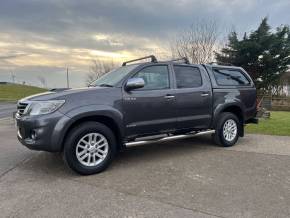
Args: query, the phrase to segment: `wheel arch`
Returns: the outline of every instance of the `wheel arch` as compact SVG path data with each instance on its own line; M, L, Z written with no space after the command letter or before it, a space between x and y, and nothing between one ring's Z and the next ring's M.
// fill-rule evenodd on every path
M75 115L70 114L67 116L71 117L70 122L64 127L62 136L59 140L59 144L61 145L61 152L63 149L64 143L66 139L66 138L71 130L82 123L89 121L95 121L101 123L105 125L112 130L116 137L116 138L118 149L122 149L123 145L122 140L123 142L124 132L122 126L122 118L123 120L122 114L114 109L110 110L100 110L88 111L83 113L77 114L73 114Z
M214 113L213 126L214 128L218 120L220 114L225 112L229 112L234 114L235 115L236 115L239 120L240 124L239 130L239 134L242 138L244 135L244 124L245 122L244 109L242 105L238 103L230 103L232 104L227 104L222 106L222 107L217 108L215 112Z

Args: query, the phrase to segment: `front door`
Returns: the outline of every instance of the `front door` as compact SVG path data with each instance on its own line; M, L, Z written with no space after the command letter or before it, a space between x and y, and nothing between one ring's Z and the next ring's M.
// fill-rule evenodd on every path
M131 137L161 133L169 131L175 128L176 121L174 104L175 102L175 98L172 94L170 72L167 64L163 64L158 65L153 65L145 67L131 77L138 78L142 78L145 82L145 86L142 88L123 92L123 101L124 117L126 128L126 136Z

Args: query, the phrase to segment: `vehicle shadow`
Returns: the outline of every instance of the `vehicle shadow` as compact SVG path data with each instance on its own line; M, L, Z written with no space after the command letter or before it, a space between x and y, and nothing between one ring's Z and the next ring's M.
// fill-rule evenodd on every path
M114 171L118 171L123 169L129 166L140 164L144 164L150 162L156 162L173 158L177 158L180 156L187 155L191 153L193 154L197 152L205 152L211 149L218 148L213 143L210 136L199 136L193 138L183 139L167 142L147 144L145 145L131 146L127 148L123 151L119 153L115 159L112 164L106 171L110 172ZM49 153L45 152L41 152L32 158L21 166L20 166L23 170L32 171L37 174L42 175L50 176L54 176L66 178L80 176L68 168L64 162L61 154Z
M210 136L200 136L192 138L182 139L172 141L155 143L143 145L131 146L127 148L122 152L118 156L115 162L118 163L118 161L152 161L156 159L169 158L172 156L187 154L191 152L201 151L202 150L211 149L217 147L212 141Z

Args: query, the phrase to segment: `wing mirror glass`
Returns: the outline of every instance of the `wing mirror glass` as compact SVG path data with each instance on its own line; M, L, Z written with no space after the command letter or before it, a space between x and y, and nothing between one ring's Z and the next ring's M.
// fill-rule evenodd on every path
M125 87L127 91L135 89L142 88L145 86L145 82L143 78L130 78L127 82Z

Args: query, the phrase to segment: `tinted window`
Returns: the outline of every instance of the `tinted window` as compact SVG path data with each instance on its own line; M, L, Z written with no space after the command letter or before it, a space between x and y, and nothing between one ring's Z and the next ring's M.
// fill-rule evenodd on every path
M155 65L157 66L153 66L147 67L143 69L133 76L135 78L143 78L143 79L145 82L145 86L137 90L149 90L164 89L168 89L169 87L169 76L168 67L165 65Z
M213 69L214 75L216 79L218 85L249 85L250 83L249 81L243 73L237 70L218 69Z
M177 88L190 88L199 87L202 85L202 81L201 74L198 68L194 67L184 66L174 66L174 72L175 70Z

